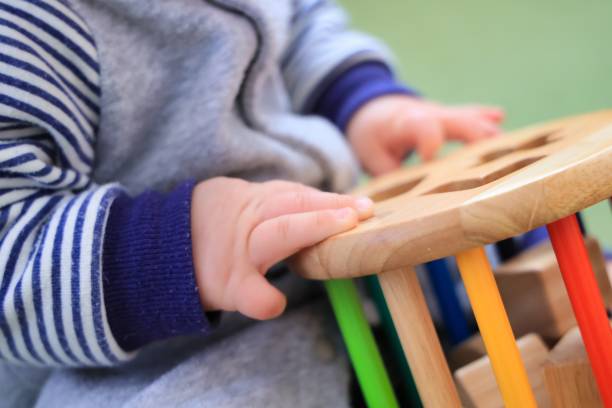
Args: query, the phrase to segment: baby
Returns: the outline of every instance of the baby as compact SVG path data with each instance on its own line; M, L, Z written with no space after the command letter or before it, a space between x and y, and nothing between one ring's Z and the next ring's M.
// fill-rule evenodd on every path
M353 187L360 166L374 176L398 168L412 150L429 161L445 140L474 141L496 135L503 114L499 108L480 106L449 107L424 100L394 77L386 49L378 41L348 28L344 14L333 2L317 0L186 0L164 1L126 0L0 0L0 359L0 405L79 406L347 406L347 366L315 282L305 282L281 271L265 275L272 266L307 246L351 228L373 213L370 199L337 194ZM262 320L281 316L288 302L280 287L289 295L289 312L279 319L257 324L230 313L219 319L220 310ZM119 366L113 369L77 369L86 367ZM68 371L49 367L75 367Z

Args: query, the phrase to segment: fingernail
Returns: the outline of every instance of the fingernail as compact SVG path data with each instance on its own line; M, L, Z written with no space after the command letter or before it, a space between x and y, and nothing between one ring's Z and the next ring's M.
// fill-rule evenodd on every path
M341 209L335 210L336 214L336 217L341 220L345 220L349 219L353 217L354 211L352 208L347 207Z
M370 198L363 196L365 197L359 197L356 201L356 207L359 212L364 212L368 211L372 208L374 203L373 202Z

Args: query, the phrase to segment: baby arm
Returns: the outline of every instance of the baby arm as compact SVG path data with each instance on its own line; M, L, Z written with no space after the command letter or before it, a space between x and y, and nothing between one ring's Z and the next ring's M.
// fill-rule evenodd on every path
M445 140L471 142L494 136L499 132L498 124L503 120L503 111L496 107L473 105L450 107L420 99L415 91L397 81L392 72L389 54L385 46L370 36L351 30L345 12L332 1L299 0L295 2L293 33L283 59L283 74L296 111L316 114L327 118L346 134L353 149L365 170L374 175L379 175L399 167L409 151L415 150L426 160L431 159Z
M264 276L269 267L293 254L330 236L353 228L359 221L372 215L372 202L368 199L323 192L295 183L280 181L261 183L250 183L239 179L216 178L198 184L193 191L192 202L192 235L194 267L202 304L206 310L238 311L247 316L258 319L268 319L278 316L284 309L286 302L284 295L269 283Z
M2 11L15 13L4 25L5 32L0 60L0 205L0 359L17 364L69 366L111 365L130 356L118 344L110 330L104 305L101 253L103 231L113 200L123 193L117 184L97 185L91 179L94 157L94 135L98 117L99 87L92 41L85 31L61 42L24 20L29 12L45 13L49 8L63 14L46 3L14 2ZM63 16L67 23L79 27L82 23L74 14L66 12ZM74 48L82 51L78 56L73 52Z

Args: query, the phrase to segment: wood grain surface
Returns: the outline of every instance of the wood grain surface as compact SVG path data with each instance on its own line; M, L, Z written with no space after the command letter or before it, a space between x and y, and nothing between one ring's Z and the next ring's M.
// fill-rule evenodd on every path
M305 277L315 279L341 278L376 274L454 254L463 250L514 236L581 210L612 195L612 110L562 119L520 130L461 149L447 157L430 163L403 169L375 180L354 193L368 195L376 201L375 216L352 230L335 236L303 251L294 257L295 269Z
M379 276L380 282L412 373L417 386L422 403L426 407L461 407L460 400L433 324L416 272L411 268L404 268L398 270L385 272Z
M550 353L544 366L544 374L545 382L553 407L573 408L590 407L594 408L603 406L591 367L589 363L580 332L577 327L568 331Z

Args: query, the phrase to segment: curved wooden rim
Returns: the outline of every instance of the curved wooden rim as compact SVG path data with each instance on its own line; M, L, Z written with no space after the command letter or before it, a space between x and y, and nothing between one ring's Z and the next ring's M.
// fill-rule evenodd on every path
M463 250L514 236L571 214L612 196L612 111L604 111L546 123L510 133L506 136L468 147L439 161L402 170L373 181L355 192L385 199L376 203L374 218L347 232L333 237L296 255L293 261L299 273L305 277L315 279L341 278L375 274L448 256ZM394 197L386 196L400 193Z

